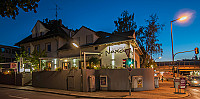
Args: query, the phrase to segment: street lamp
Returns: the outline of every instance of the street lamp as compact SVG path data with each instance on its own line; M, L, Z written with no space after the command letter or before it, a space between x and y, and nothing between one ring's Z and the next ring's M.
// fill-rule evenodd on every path
M159 58L155 58L154 60L151 60L155 62L157 59L161 59L163 57L157 57ZM153 68L153 65L151 65L151 68Z
M161 59L163 57L159 57L153 60Z
M189 17L185 16L182 16L184 17L181 17L177 19L170 21L171 25L171 35L172 49L172 58L173 72L173 77L175 77L174 70L174 58L173 45L173 40L172 27L172 23L178 20L181 21L183 21L187 19ZM179 76L178 73L178 64L177 67L177 78Z
M74 47L75 46L76 48L80 48L79 47L76 43L72 43Z

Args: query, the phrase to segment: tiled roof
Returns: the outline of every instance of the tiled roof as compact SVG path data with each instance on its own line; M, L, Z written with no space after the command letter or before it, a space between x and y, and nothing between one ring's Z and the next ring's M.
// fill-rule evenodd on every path
M19 46L19 44L22 44L34 41L45 39L52 37L59 36L63 38L69 38L69 35L68 37L67 33L60 27L67 28L63 26L65 25L60 26L59 24L58 26L58 21L54 21L56 22L50 24L44 23L40 21L40 23L42 23L45 27L46 28L50 30L51 31L48 31L45 35L37 37L32 38L32 34L25 38L19 42L15 44L15 46Z
M135 32L134 30L132 31L125 32L117 33L115 33L113 34L121 36L126 37L133 37L133 36Z
M97 31L99 32L95 32L98 37L103 38L107 36L113 35L110 33L105 32L101 31Z
M93 45L100 44L105 44L109 43L118 42L128 40L130 40L134 38L130 38L125 36L115 35L117 34L111 34L111 35L99 38L95 41Z

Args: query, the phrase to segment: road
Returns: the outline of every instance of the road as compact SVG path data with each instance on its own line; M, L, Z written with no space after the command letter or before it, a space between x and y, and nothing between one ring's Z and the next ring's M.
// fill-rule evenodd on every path
M192 87L188 86L187 88L187 92L191 93L190 94L190 96L186 99L200 99L200 87Z
M78 99L76 98L81 99L88 99L86 98L80 98L75 96L71 96L61 95L49 93L39 92L30 91L18 90L14 89L0 88L0 99Z
M22 90L12 89L4 88L0 88L0 99L78 99L76 98L81 99L87 99L87 98L72 96L63 95L48 93L42 92L28 91ZM187 97L182 98L185 99L200 99L200 87L192 87L188 86L187 88L187 92L191 95ZM168 86L166 87L172 86L172 83L164 83L159 85L161 86L159 87Z

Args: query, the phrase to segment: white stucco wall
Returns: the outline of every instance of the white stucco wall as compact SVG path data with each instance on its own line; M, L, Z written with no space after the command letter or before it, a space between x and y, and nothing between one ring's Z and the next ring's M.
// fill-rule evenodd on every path
M62 47L66 42L67 41L62 38L58 37L55 38L50 38L42 40L40 40L36 41L23 44L19 45L21 46L25 46L24 47L27 51L27 47L30 47L31 48L31 52L33 52L35 45L39 45L38 44L40 45L40 49L43 50L45 50L45 44L47 43L51 43L51 52L46 52L47 56L48 57L58 57L57 54L57 40L58 42L58 48Z
M36 32L37 33L39 34L37 34L39 37L40 35L41 37L40 32L44 32L45 35L49 30L44 27L41 23L42 22L38 21L37 22L33 28L31 32L32 32L32 36L33 38L36 37Z
M119 44L121 45L116 45L108 46L100 52L103 54L101 55L102 61L102 66L112 66L112 68L117 67L122 67L123 65L123 59L124 59L128 58L125 52L125 49L131 48L131 51L130 58L134 59L134 55L133 55L134 53L132 45L124 44ZM140 68L140 63L139 54L136 49L135 54L135 59L137 62L137 68Z
M85 45L86 43L86 35L91 35L92 33L93 37L93 42L95 42L98 38L93 31L90 30L84 27L83 27L72 37L77 44L79 43L76 41L76 38L80 37L80 45Z
M125 49L131 48L130 56L133 60L134 58L134 51L132 45L129 45L125 43L124 44L108 46L104 45L98 46L98 50L95 50L95 46L86 47L81 49L81 53L82 52L96 52L101 53L101 58L100 56L101 62L101 66L107 67L105 66L110 66L114 68L115 67L122 67L123 65L123 59L124 59L128 58L125 52L124 53ZM74 47L74 48L69 50L65 50L59 51L59 56L62 58L72 57L73 56L75 58L79 59L80 51L80 49ZM139 49L136 49L135 52L135 59L137 64L137 68L140 68L140 59L138 51L137 50ZM91 56L86 55L86 60L90 58ZM83 54L82 56L82 61L83 59ZM110 49L110 54L109 51L109 47Z

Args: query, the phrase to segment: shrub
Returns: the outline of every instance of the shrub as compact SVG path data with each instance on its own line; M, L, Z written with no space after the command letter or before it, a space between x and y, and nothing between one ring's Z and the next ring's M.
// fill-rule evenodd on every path
M62 71L62 69L63 68L60 67L56 68L55 72L56 71Z

